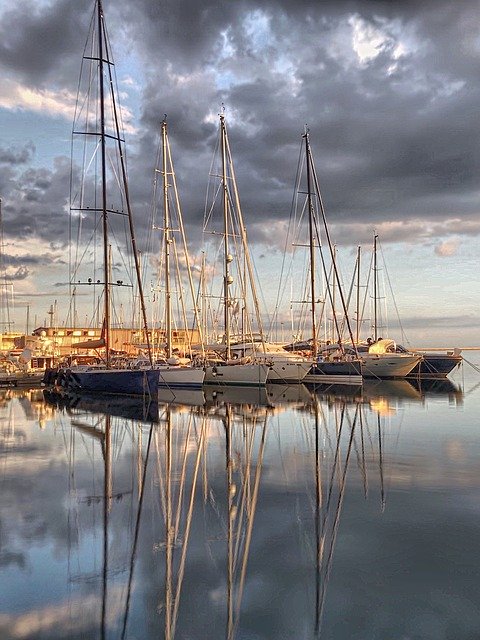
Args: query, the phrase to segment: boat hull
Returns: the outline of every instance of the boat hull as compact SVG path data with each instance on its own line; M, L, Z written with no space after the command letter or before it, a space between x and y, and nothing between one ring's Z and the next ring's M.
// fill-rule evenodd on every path
M98 369L76 370L72 368L65 371L60 386L80 394L104 394L147 395L151 397L156 397L158 393L159 377L159 371L154 369L145 370L113 369Z
M159 375L159 387L173 389L201 389L205 378L205 371L201 368L170 366L167 365L158 367Z
M463 361L462 356L439 354L423 354L423 358L412 370L408 375L408 377L434 378L444 378Z
M236 365L226 364L227 365L218 364L213 366L207 366L205 372L205 377L204 382L208 384L246 386L262 386L266 384L269 367L267 364L240 364Z
M267 380L268 383L301 383L310 370L311 366L311 362L296 362L273 360L269 365Z
M362 379L361 363L357 361L320 361L312 366L309 372L302 381L306 383L323 384L343 384L362 385Z
M401 378L406 377L421 360L422 356L412 355L408 354L389 353L385 354L361 354L363 362L362 367L362 374L364 378Z

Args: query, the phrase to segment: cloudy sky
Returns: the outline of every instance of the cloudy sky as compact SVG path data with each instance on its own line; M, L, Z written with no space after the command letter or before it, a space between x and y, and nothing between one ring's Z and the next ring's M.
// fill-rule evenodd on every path
M105 0L104 6L126 118L130 184L138 227L145 230L151 195L151 180L161 119L168 113L169 133L189 237L198 251L207 181L220 110L225 107L242 206L258 272L266 290L278 279L286 227L290 214L301 136L307 124L327 214L345 282L350 280L358 244L369 252L374 229L378 232L403 325L412 345L471 345L480 343L478 324L479 148L478 122L480 50L478 3L471 0L410 2L354 1L213 1ZM67 239L71 130L81 57L93 8L92 0L43 0L19 2L4 0L0 13L0 65L2 84L0 99L0 189L3 205L4 259L9 280L14 283L16 328L25 328L26 305L30 305L30 323L42 324L51 303L58 298L60 322L68 277Z

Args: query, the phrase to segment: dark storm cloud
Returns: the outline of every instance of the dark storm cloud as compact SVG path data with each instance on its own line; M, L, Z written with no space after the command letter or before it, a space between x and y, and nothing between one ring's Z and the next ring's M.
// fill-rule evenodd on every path
M189 237L197 242L204 209L204 197L216 131L216 116L224 102L243 209L251 241L263 241L262 219L269 224L289 217L301 136L307 123L329 221L351 231L336 241L357 244L354 224L378 225L381 221L458 219L458 234L471 227L478 210L479 138L476 114L480 96L478 79L477 4L469 0L458 2L392 2L370 1L300 2L274 1L212 2L140 0L134 3L103 3L116 63L129 57L141 63L141 118L138 133L129 140L130 185L136 222L143 230L149 208L153 168L160 121L167 112L172 149ZM93 4L60 0L50 5L12 8L3 14L0 30L0 65L37 87L73 88L77 83L79 65ZM18 176L5 174L1 181L18 190L12 233L53 238L58 234L58 216L68 195L63 171L33 169ZM365 33L376 42L377 54L360 60L352 49L352 36L356 28L359 40Z
M18 149L13 147L6 148L0 147L0 164L9 165L17 165L24 164L30 161L35 151L35 146L31 142Z
M64 208L68 198L68 190L70 171L70 162L66 159L58 159L54 164L53 170L45 168L29 168L18 174L10 174L10 180L2 185L3 198L4 236L7 243L9 238L16 239L27 239L33 237L65 245L68 239L67 220Z
M76 84L80 59L78 54L82 52L86 34L86 26L93 4L88 0L63 0L41 5L27 0L27 2L17 3L3 13L0 25L0 64L9 71L18 74L27 82L37 87L41 86L48 80L64 85ZM76 70L72 75L72 70Z
M287 217L303 124L308 123L328 213L333 221L406 219L419 216L438 217L458 214L467 218L476 213L475 195L479 165L476 107L480 98L476 70L479 52L472 35L476 4L423 3L341 2L330 3L236 3L232 5L177 3L172 12L155 10L156 4L146 2L129 6L131 31L143 31L142 49L150 80L144 95L143 119L146 140L153 132L152 124L166 111L175 123L173 138L190 186L184 200L190 217L197 221L201 215L198 194L202 179L193 166L202 166L207 156L205 114L219 112L221 102L226 102L230 134L246 218ZM355 15L363 19L363 27L379 29L384 37L377 56L361 63L352 55L348 19ZM270 44L256 48L245 20L249 12L252 25L264 15L268 18ZM183 86L171 74L196 74L203 67L227 79L224 87L216 85L211 75ZM275 65L281 55L287 56L295 82L295 88ZM221 53L226 42L236 52L230 57ZM228 77L232 74L241 79L229 86ZM177 25L176 14L190 17ZM400 43L405 49L400 55L396 48Z

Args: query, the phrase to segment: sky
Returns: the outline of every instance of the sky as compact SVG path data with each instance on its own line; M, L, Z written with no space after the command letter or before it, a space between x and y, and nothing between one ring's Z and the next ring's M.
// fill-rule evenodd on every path
M118 77L126 131L130 191L139 239L146 237L152 178L161 120L167 113L170 139L187 231L193 254L199 251L209 167L218 129L218 113L225 110L244 218L266 308L272 308L279 279L303 130L308 127L331 235L337 247L339 267L346 287L350 281L359 244L367 264L374 231L378 234L401 323L411 346L480 346L478 315L480 287L478 273L480 140L478 130L480 34L477 2L349 0L287 2L283 0L210 1L104 0L104 10ZM93 9L92 0L48 0L18 2L3 0L0 11L0 189L3 223L3 259L13 294L15 329L24 331L28 306L30 326L44 324L50 305L57 299L59 324L68 305L68 213L71 133L80 63ZM396 312L390 310L391 334L400 341Z

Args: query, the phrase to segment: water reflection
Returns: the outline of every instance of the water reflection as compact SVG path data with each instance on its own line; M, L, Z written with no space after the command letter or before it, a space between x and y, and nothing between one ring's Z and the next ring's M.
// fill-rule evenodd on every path
M455 446L441 422L446 407L462 407L461 420L467 420L462 391L454 385L373 384L360 389L344 389L269 386L261 391L220 387L192 394L164 393L154 411L130 400L59 397L39 391L5 390L0 396L2 479L0 510L2 529L0 556L1 585L0 638L228 638L351 638L364 625L359 637L385 637L389 627L392 637L410 637L405 609L419 604L414 585L410 596L392 577L391 559L396 557L399 572L409 571L412 586L420 560L410 563L407 553L412 547L412 532L435 500L428 469L444 469L433 490L455 496L464 488L477 449L466 449L468 423L462 438L457 426ZM428 547L451 541L451 531L442 533L448 519L444 502L429 533ZM374 611L386 606L390 623L379 632ZM445 451L456 461L455 476L445 475ZM478 496L478 474L469 476L468 490ZM373 584L379 574L386 586L381 594ZM425 457L421 471L416 462L420 449ZM415 491L406 491L406 479L416 483ZM401 591L405 608L394 600ZM425 452L422 437L433 443ZM461 501L453 500L451 508L459 510Z

